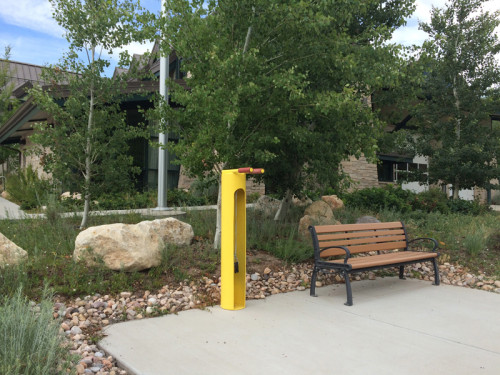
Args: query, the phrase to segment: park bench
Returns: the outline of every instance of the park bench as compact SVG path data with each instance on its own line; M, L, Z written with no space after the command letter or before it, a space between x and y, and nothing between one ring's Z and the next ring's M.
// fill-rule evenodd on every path
M437 241L432 238L417 238L409 241L404 224L400 222L389 222L385 223L373 223L309 226L314 248L314 267L311 282L310 295L316 296L315 292L317 273L321 270L335 270L342 274L345 280L347 295L346 305L353 306L352 293L349 277L351 273L391 267L399 267L399 278L404 280L404 266L415 263L429 261L433 264L435 276L435 286L440 283L437 261L439 255L436 251L438 247ZM429 251L416 250L411 247L419 243L428 244L434 247Z

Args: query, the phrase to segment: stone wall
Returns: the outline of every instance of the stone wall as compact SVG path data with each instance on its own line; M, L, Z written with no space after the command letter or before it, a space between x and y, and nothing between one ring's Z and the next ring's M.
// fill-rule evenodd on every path
M353 185L350 190L363 189L363 188L378 187L379 185L378 177L377 172L377 165L373 163L368 162L366 158L362 155L358 160L355 156L351 156L348 161L342 162L342 167L345 172L350 176L353 181Z

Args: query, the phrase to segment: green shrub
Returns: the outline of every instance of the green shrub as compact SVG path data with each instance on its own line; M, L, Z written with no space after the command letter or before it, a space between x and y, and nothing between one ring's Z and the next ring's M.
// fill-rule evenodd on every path
M345 193L341 196L345 204L350 207L362 208L375 211L383 209L389 209L403 212L407 212L412 209L411 202L415 194L409 191L403 190L400 186L387 185L381 188L370 188L359 190L349 193Z
M488 237L484 225L478 225L465 236L463 243L464 248L470 256L475 257L479 255L485 249L487 245Z
M481 204L476 200L470 201L459 199L449 199L448 204L450 212L455 213L475 215L479 215L489 210L489 208Z
M199 198L203 198L207 204L216 204L217 202L219 185L218 184L218 177L212 176L211 177L207 177L203 179L197 179L191 184L190 191L193 197Z
M113 210L136 209L156 207L157 203L157 193L154 191L145 191L147 192L119 193L110 193L102 194L92 200L94 201L94 208L100 210ZM69 205L74 204L83 205L83 199L78 202L68 199L64 201Z
M190 192L182 189L174 189L168 191L167 196L167 200L168 206L174 207L191 206L200 206L208 204L208 198L200 196L196 196Z
M3 297L0 302L0 373L12 375L49 375L66 373L66 369L70 363L69 350L65 347L63 337L59 332L59 322L53 318L53 310L47 290L44 291L41 303L37 305L29 302L22 294L21 289L16 292L12 297Z
M39 207L45 203L47 199L47 197L51 190L51 185L49 180L40 178L32 166L28 166L27 168L19 170L14 174L9 175L6 180L6 190L12 198L14 200L19 203L22 210L27 210Z
M437 211L444 214L448 213L450 210L448 204L448 198L444 192L437 188L432 188L426 191L416 194L411 202L412 208L415 210L420 210L426 212L435 212Z

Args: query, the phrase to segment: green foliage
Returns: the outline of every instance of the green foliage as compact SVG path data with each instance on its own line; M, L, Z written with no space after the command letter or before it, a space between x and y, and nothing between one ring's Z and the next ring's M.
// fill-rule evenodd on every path
M500 43L495 30L500 24L500 11L489 13L482 10L483 0L454 0L442 8L433 8L430 24L420 23L421 29L430 35L430 39L423 44L419 58L419 62L413 65L419 66L422 80L418 94L419 102L410 109L414 119L412 123L418 136L415 146L417 153L430 157L428 178L431 183L438 182L453 185L455 199L459 190L476 186L486 188L494 186L491 182L500 175L500 166L498 162L500 155L500 130L491 128L490 114L496 112L498 107L500 71L497 55L500 51Z
M427 213L434 212L438 212L443 214L452 213L479 215L489 210L487 206L481 204L477 201L468 201L460 199L448 199L445 193L438 189L434 188L417 194L410 191L404 190L399 186L387 185L380 188L372 188L362 189L349 193L345 193L341 195L346 205L352 208L359 208L376 211L383 210L391 210L397 212L409 213L411 211L415 211L417 216L419 211Z
M204 199L206 203L203 204L216 204L218 196L218 178L211 176L205 176L197 179L191 184L189 192L190 191L194 197L200 199Z
M351 193L346 193L341 196L345 205L354 207L363 208L376 211L383 209L388 209L403 212L409 212L411 209L411 201L414 195L414 194L401 188L400 186L387 185L381 188L370 188L358 190Z
M208 199L205 197L195 195L188 191L181 189L172 189L174 190L169 190L167 194L167 198L168 206L174 207L193 206L200 206L208 204Z
M128 192L118 193L100 194L96 199L95 205L97 210L113 210L134 209L151 208L157 206L157 193L153 189L152 191L140 192Z
M427 191L417 194L414 198L412 202L413 209L428 212L438 211L444 214L448 213L450 211L449 204L449 200L446 194L437 188L432 188Z
M0 60L0 124L2 124L11 116L15 109L18 104L18 100L11 98L14 85L11 80L9 69L9 62L11 47L9 46L5 46L4 51L4 56Z
M487 244L487 239L488 241L486 230L484 225L478 225L469 233L464 237L463 245L468 254L472 257L476 257L486 248Z
M53 318L53 309L48 292L44 289L41 302L37 304L30 302L22 295L21 288L12 296L3 296L0 300L0 373L12 375L40 375L67 374L66 368L71 368L70 356L63 337L59 332L59 322Z
M168 117L169 130L181 136L179 143L171 146L186 168L193 174L200 177L221 169L250 165L272 171L261 176L270 192L283 196L289 190L296 193L319 180L336 187L343 176L338 167L341 161L351 155L375 156L376 138L382 127L377 115L365 102L372 92L396 81L399 74L396 46L386 43L392 33L414 9L412 0L359 0L347 2L329 1L318 2L251 0L239 1L237 7L232 0L196 2L185 0L171 0L166 3L170 13L161 29L168 36L162 42L162 50L166 52L175 49L177 55L183 57L182 70L190 74L184 77L190 91L170 81L172 101L179 105L174 108L161 108L158 117Z
M52 187L50 181L39 177L37 173L30 164L29 166L24 169L19 170L15 173L8 176L6 180L7 181L6 190L15 201L19 203L22 210L27 210L39 207L47 202L49 194L52 190Z
M469 214L474 215L479 215L489 210L487 206L480 204L477 200L469 201L464 200L460 199L451 199L447 201L451 213Z

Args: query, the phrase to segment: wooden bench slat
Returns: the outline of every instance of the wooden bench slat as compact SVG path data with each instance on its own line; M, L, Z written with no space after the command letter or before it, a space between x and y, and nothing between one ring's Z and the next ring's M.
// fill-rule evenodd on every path
M317 234L331 233L347 231L358 231L376 229L380 229L401 228L403 227L401 222L388 222L386 223L377 223L355 224L326 225L318 226L315 227Z
M365 237L378 236L395 235L400 234L404 235L405 233L403 229L398 228L390 230L383 230L361 231L330 234L322 234L317 236L321 244L321 241L340 239L351 238Z
M351 254L355 254L364 252L377 251L385 251L398 249L402 249L406 248L406 242L395 242L379 244L370 245L366 245L348 246L348 248ZM321 257L323 258L333 256L341 255L345 255L345 251L341 249L328 249L321 252Z
M427 259L428 260L436 257L439 255L436 253L421 252L407 251L401 251L392 253L368 256L369 257L364 257L350 258L347 263L352 265L352 269L358 269L365 268L382 266L397 263L402 263L411 261L415 261ZM330 263L343 263L338 260L336 261L330 261Z
M356 239L349 239L333 241L328 241L320 242L320 248L323 248L331 246L343 246L361 244L372 244L385 243L397 241L405 241L406 237L403 233L403 235L394 236L372 237L368 237Z

